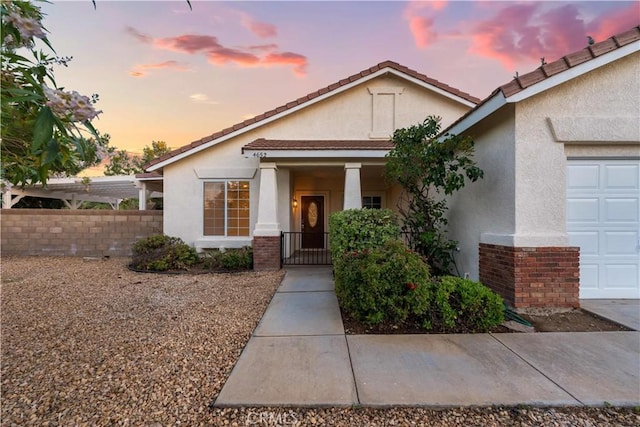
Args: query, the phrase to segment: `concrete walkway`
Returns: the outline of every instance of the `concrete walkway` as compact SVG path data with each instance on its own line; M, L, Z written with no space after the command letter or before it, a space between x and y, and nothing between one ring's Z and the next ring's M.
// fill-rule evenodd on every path
M581 308L603 318L608 319L634 330L640 331L640 300L634 299L592 299L590 300L580 300Z
M481 405L515 405L522 404L548 406L612 404L626 406L640 406L640 332L436 335L345 335L330 268L289 268L289 270L217 399L215 406L416 406L439 407Z

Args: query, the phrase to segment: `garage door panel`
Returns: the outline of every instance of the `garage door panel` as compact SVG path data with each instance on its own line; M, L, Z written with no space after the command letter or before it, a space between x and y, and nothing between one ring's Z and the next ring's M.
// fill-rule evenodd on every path
M567 176L568 188L576 190L595 189L599 188L600 176L600 169L599 165L572 165L567 172Z
M604 199L605 208L604 209L605 215L603 219L606 222L637 222L639 215L639 204L638 197L634 198L608 198Z
M595 198L575 198L568 200L567 209L568 221L587 223L585 222L597 223L599 218L599 199Z
M638 234L637 232L624 232L609 231L604 233L605 242L604 247L605 248L604 255L622 255L637 256Z
M582 257L590 255L597 255L599 250L599 233L596 231L589 231L587 232L569 232L569 242L571 246L578 246L581 248L580 253Z
M590 264L581 262L580 271L580 288L587 288L597 289L599 280L599 264Z
M640 160L622 160L594 159L592 160L569 160L567 167L567 228L570 244L580 247L580 298L640 298Z
M626 164L628 165L607 165L604 167L605 171L604 176L605 180L604 185L606 189L638 189L639 173L640 167L637 165Z
M638 287L638 266L633 264L607 264L605 270L607 284L607 288L614 289L634 289Z

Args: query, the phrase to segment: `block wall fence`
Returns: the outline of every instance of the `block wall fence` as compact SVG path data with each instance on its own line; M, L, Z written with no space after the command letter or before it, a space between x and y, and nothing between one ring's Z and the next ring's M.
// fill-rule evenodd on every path
M132 245L139 239L154 234L161 234L163 230L163 211L131 211L85 210L11 209L2 209L0 213L1 255L98 256L126 257L131 255Z

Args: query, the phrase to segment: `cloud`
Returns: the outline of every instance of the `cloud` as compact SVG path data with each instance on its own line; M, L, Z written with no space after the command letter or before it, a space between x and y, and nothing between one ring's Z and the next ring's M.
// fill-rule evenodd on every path
M215 105L220 104L217 102L209 99L209 97L205 94L200 93L196 93L189 96L189 98L193 101L197 103L201 103Z
M139 41L143 43L147 43L148 44L153 42L153 38L149 36L143 34L136 30L135 28L127 26L125 29L125 32L135 38Z
M476 24L471 31L471 44L468 52L481 56L498 60L506 70L515 71L518 66L528 66L533 62L538 63L543 56L548 63L587 46L587 35L591 35L599 42L608 37L637 25L637 18L640 12L640 7L637 3L623 10L617 9L604 14L599 14L591 23L587 24L580 9L581 5L572 3L554 7L544 2L511 4L501 9L492 17Z
M438 11L443 10L447 5L447 1L416 2L408 2L404 12L404 18L408 21L410 30L413 36L416 46L420 48L425 48L433 44L438 40L438 34L434 28L434 17ZM430 16L423 16L426 14Z
M290 52L285 52L279 53L276 52L272 53L268 53L264 58L262 62L266 64L287 65L293 65L293 71L296 75L301 76L306 75L306 69L308 64L305 56L298 54Z
M638 24L640 13L640 2L632 2L628 7L621 9L615 9L599 15L596 18L587 28L588 34L592 36L596 42L602 41L618 33L629 30Z
M273 37L277 36L277 30L276 26L268 23L262 22L256 20L248 14L244 12L240 12L242 25L250 31L255 35L261 38L266 38Z
M159 69L172 69L178 71L190 71L189 67L178 62L179 61L170 60L159 63L149 64L137 64L129 74L134 77L142 77L146 75L148 70Z
M137 40L145 44L149 44L159 49L194 55L199 54L207 58L208 62L215 65L222 65L230 63L244 67L250 67L279 65L292 66L293 73L299 76L305 76L308 63L306 56L291 52L280 52L277 44L254 45L244 48L233 48L222 45L215 36L208 35L186 34L172 37L156 38L144 35L129 26L126 31ZM145 68L138 66L130 75L137 77L144 75Z
M255 21L250 21L247 25L250 31L256 35L261 38L265 38L274 37L277 35L277 30L275 26L271 24Z
M153 40L154 45L159 48L170 50L177 52L193 54L199 52L210 52L210 51L223 48L223 46L219 44L216 37L211 36L186 34L181 36L157 39Z

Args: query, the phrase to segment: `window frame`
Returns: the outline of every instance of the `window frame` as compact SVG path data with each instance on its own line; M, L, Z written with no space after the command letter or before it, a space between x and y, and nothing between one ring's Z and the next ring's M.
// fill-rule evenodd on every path
M214 238L245 239L251 236L251 180L243 179L213 179L202 181L202 194L201 198L202 202L202 236L205 238ZM247 221L248 219L247 231L247 235L229 235L229 200L228 196L229 192L229 182L237 182L239 186L243 182L248 184L247 190L249 193L247 200L249 204L247 208L248 214ZM224 230L224 234L206 234L205 216L206 206L206 188L207 184L214 184L219 183L223 184L224 192L224 215L223 220Z

